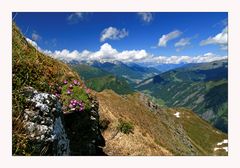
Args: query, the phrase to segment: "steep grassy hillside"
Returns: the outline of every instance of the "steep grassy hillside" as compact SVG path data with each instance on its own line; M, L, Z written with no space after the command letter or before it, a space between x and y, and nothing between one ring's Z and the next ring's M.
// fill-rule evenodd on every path
M219 131L214 128L191 111L182 108L176 109L164 109L157 106L142 94L136 93L134 94L121 96L109 90L106 90L97 94L98 100L100 104L100 121L103 126L103 135L106 141L106 147L104 148L104 152L110 155L215 155L217 154L226 155L225 151L214 151L214 149L217 145L217 143L227 138L226 134ZM129 132L127 134L118 127ZM176 116L178 112L179 118Z
M24 110L27 105L26 99L23 93L24 88L28 87L32 87L38 91L53 94L60 99L66 112L70 107L69 102L73 100L81 101L81 106L84 105L84 107L79 107L81 111L89 111L91 107L90 102L92 98L83 82L81 81L79 76L70 68L65 64L41 53L38 50L28 43L21 33L17 26L13 22L12 31L12 73L13 77L12 82L12 92L13 126L13 155L32 155L32 152L34 152L34 145L32 145L27 141L26 137L27 133L25 131L23 121L23 117ZM74 108L77 109L78 107Z
M228 86L227 77L228 79L227 71L228 67L227 64L227 60L222 60L209 63L188 65L184 67L172 70L161 74L154 77L141 82L137 87L138 90L143 91L151 95L164 101L164 104L170 107L186 107L191 109L199 115L205 119L211 122L215 127L220 129L225 132L227 132L227 115Z
M133 90L130 86L125 78L119 77L116 76L110 73L95 67L90 66L85 64L79 64L75 65L71 65L71 66L81 77L85 82L88 87L96 91L102 91L105 89L111 89L117 93L120 94L126 94L131 93L134 91Z
M38 90L45 91L49 90L49 83L56 83L64 81L62 80L78 79L79 81L79 76L73 71L65 64L41 53L38 50L28 43L14 23L13 22L12 37L13 35L12 44L12 57L13 69L12 67L13 73L13 92L21 88L21 87L30 85L38 89Z

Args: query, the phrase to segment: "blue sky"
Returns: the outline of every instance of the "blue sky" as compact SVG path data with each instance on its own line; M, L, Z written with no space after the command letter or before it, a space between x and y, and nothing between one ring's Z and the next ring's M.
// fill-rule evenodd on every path
M14 20L28 39L35 41L42 50L49 50L52 52L66 50L70 53L74 50L81 52L84 50L95 52L99 51L100 47L106 43L119 52L126 51L138 51L143 50L149 54L156 56L188 56L192 57L206 54L207 53L212 53L219 56L227 56L227 43L223 31L227 29L227 13L188 13L175 13L171 12L167 13L162 12L158 13L99 13L65 13L17 13L13 13Z

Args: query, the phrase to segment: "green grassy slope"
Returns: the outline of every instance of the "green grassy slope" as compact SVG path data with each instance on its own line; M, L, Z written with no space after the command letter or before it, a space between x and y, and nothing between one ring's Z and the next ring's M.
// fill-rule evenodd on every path
M128 83L127 80L121 77L118 77L110 73L95 67L90 66L85 64L79 64L77 65L73 65L71 66L82 78L85 82L88 87L96 91L102 91L105 89L111 89L115 91L116 93L121 94L126 94L134 92Z
M80 80L78 75L73 71L65 64L41 53L35 48L30 44L28 43L14 23L13 22L12 33L12 60L13 68L12 66L13 80L13 91L19 90L21 88L25 86L29 86L30 85L41 91L49 91L49 83L56 83L61 82L64 80L76 79Z
M81 78L84 80L88 80L92 78L101 77L103 77L110 74L109 72L105 71L95 67L89 66L91 65L83 64L74 64L76 65L71 65L71 66L74 70L80 74L81 74Z
M148 80L148 82L144 81L137 86L138 90L147 92L151 95L157 98L164 100L165 105L172 107L186 107L196 112L205 119L209 121L216 127L220 129L225 132L227 132L227 104L228 96L227 69L227 60L223 60L221 61L217 61L210 63L190 65L185 67L172 70L156 76Z

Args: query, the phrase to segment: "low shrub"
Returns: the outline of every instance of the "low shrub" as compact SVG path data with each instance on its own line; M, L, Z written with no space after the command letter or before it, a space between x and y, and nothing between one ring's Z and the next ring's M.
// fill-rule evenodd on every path
M125 121L121 120L119 120L119 123L117 127L118 131L119 131L125 134L133 133L134 129L134 127L132 123L130 122Z

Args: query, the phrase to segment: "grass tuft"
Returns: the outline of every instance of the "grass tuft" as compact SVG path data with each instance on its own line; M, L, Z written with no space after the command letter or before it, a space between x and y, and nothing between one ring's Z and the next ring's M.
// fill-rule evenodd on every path
M130 122L125 121L121 119L119 121L118 127L117 125L117 130L125 134L133 133L134 129L134 127L132 123Z

